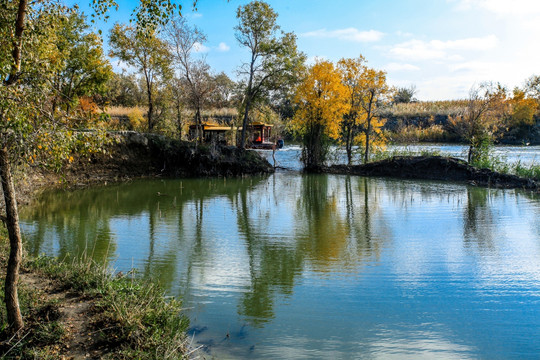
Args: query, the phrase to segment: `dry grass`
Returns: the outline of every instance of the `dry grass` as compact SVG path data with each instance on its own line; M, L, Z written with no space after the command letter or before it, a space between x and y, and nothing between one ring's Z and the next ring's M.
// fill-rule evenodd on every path
M131 113L134 111L139 111L137 112L145 113L147 112L147 108L138 106L134 107L129 107L113 106L108 108L107 107L106 112L112 117L127 117Z
M120 117L127 116L135 111L140 112L146 115L147 107L139 106L133 107L112 106L106 109L106 111L111 117ZM238 116L238 111L234 108L220 108L218 109L207 109L202 111L200 115L209 117L218 116ZM189 110L184 110L184 116L193 116L193 111Z
M454 116L462 113L466 107L466 100L450 100L448 101L424 101L420 102L396 104L386 109L385 114L387 116L428 116L443 115Z

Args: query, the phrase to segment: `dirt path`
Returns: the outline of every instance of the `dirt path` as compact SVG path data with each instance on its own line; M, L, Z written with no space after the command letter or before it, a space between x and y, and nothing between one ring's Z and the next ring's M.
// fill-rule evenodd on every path
M33 273L22 273L20 279L22 284L38 289L45 297L44 301L51 300L58 304L59 321L62 325L65 331L63 347L60 351L61 355L61 359L71 359L75 360L88 359L100 359L104 353L99 349L97 334L93 329L91 322L90 312L93 305L91 301L66 289L62 289L53 281Z

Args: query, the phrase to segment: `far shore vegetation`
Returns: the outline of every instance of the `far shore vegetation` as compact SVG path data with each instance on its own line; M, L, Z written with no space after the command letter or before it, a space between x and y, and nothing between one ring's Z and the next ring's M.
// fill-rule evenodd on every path
M114 143L111 131L127 130L161 135L189 144L189 155L210 149L204 147L203 126L210 123L238 129L238 135L228 133L229 145L238 147L239 158L250 141L249 123L273 124L273 142L281 138L303 143L302 156L306 169L316 171L327 162L329 145L340 146L346 150L348 163L358 162L367 163L389 155L386 151L388 143L459 142L468 145L467 159L470 164L539 179L540 167L506 163L489 155L494 143L540 144L540 75L531 75L520 88L510 89L495 81L472 85L469 94L465 99L442 101L419 101L414 87L392 87L384 69L375 69L361 54L335 62L320 60L310 64L297 46L296 34L281 31L277 13L264 1L253 1L237 8L236 38L249 55L238 67L238 79L214 71L197 50L207 40L204 32L179 15L173 1L141 1L130 23L116 24L108 35L94 32L87 17L76 7L68 8L58 1L36 1L16 0L4 2L0 9L0 171L4 198L2 220L7 230L1 241L9 256L5 265L5 309L2 313L3 343L11 356L25 358L55 358L54 352L43 353L68 330L54 322L40 323L45 305L26 288L18 288L21 266L57 281L81 295L96 298L101 320L113 330L99 330L104 334L119 337L119 358L146 358L145 351L153 352L155 358L176 357L186 325L177 302L163 300L159 289L125 278L116 278L109 272L90 263L69 263L46 259L28 260L24 265L15 186L27 169L42 169L62 178L73 162L92 163L100 156L111 156L109 150ZM98 0L92 2L95 16L104 16L114 2ZM113 57L132 70L115 73L111 64ZM109 54L105 53L103 40L109 40Z

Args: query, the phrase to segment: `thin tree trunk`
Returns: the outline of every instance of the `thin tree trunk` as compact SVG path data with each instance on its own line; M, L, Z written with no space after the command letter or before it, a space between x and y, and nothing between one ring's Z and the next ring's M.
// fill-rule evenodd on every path
M371 119L368 118L367 122L366 139L365 149L364 160L364 164L367 164L369 159L369 153L370 141L371 123Z
M148 94L148 98L149 104L147 115L148 119L148 131L151 133L154 127L153 116L153 105L151 97L151 94Z
M6 208L6 226L8 231L10 243L10 251L5 282L5 298L8 321L8 323L13 333L23 328L24 324L20 310L18 298L18 288L19 270L22 259L22 241L20 232L17 205L14 186L10 166L8 148L4 146L0 151L0 173Z
M18 288L19 270L22 259L22 241L19 227L17 203L15 197L15 191L12 177L7 146L5 142L0 150L0 174L2 186L4 194L6 209L6 217L5 222L8 232L10 243L10 254L7 267L4 292L8 322L11 331L14 333L22 329L24 325L19 305L18 294ZM23 35L28 4L28 0L20 0L17 13L17 17L15 25L15 35L13 38L12 63L9 76L4 85L8 86L17 82L21 65ZM1 117L0 122L6 120Z
M241 141L238 147L243 149L245 147L245 143L247 127L249 112L251 104L252 99L253 83L253 79L255 71L254 67L255 63L255 55L256 54L252 53L252 57L250 65L250 74L246 96L246 105L244 111L243 125L242 130L241 137Z
M182 138L182 117L181 106L179 102L176 104L177 118L177 128L179 140L183 139Z
M203 130L200 112L200 109L201 108L197 107L195 116L197 132L197 142L201 144L203 143L204 132Z
M241 148L245 148L245 142L247 129L248 117L251 99L249 97L246 102L246 105L243 120L241 139L240 145L237 147Z
M346 145L347 158L349 167L352 163L352 126L348 125L350 126L347 126Z

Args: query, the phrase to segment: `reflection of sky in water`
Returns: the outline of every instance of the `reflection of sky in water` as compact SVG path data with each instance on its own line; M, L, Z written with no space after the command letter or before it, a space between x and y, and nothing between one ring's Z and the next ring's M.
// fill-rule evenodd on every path
M183 296L198 341L217 357L262 358L531 358L540 354L540 345L536 340L540 334L540 228L537 221L540 205L534 195L520 191L479 189L452 183L371 179L342 176L311 176L282 172L267 178L245 179L143 181L71 194L62 192L44 200L43 205L23 212L23 227L30 249L53 254L73 252L85 246L108 256L118 270L127 271L134 265L142 275L159 278L170 294Z

